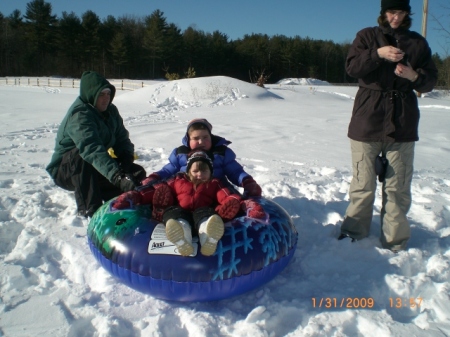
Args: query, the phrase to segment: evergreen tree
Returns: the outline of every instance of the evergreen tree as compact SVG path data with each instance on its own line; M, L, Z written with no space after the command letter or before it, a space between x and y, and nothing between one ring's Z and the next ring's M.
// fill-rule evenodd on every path
M82 71L81 67L82 53L81 45L82 41L83 31L80 18L76 16L75 12L68 13L64 11L58 25L58 42L60 61L59 66L61 70L61 75L78 77Z
M167 31L168 26L162 12L159 10L155 10L150 16L145 19L146 29L144 39L144 48L148 51L148 56L147 56L151 63L151 78L161 77L161 72L155 69L161 69L162 65L162 61L164 57L165 47L165 39Z
M118 73L119 79L121 76L121 66L127 63L128 63L128 50L127 48L124 34L121 32L117 32L114 36L111 42L110 47L110 52L111 52L114 64L118 66Z
M296 61L294 46L292 42L293 41L286 38L282 38L280 42L281 42L279 48L276 53L280 55L280 63L283 67L282 70L286 76L284 77L295 77L293 74L294 72Z
M83 53L82 54L83 65L85 70L95 70L100 72L104 69L102 69L99 57L100 45L100 40L99 31L101 22L98 16L94 12L89 10L82 15L82 36L81 41Z
M209 52L207 55L209 56L208 61L208 65L207 69L212 73L218 75L226 75L226 70L228 69L230 56L230 46L228 42L228 36L218 31L214 31L212 35L208 35L207 45L207 49Z
M236 45L236 51L241 57L243 63L242 66L246 66L246 71L250 73L244 78L251 81L251 77L253 77L253 74L258 73L266 72L269 66L269 59L271 56L271 51L269 47L270 38L265 34L254 34L250 35L245 35L243 39L238 41Z
M26 38L29 45L28 56L29 67L33 69L32 73L39 75L43 73L46 69L51 69L51 65L47 66L43 63L49 60L48 56L54 46L54 26L57 22L56 15L52 15L52 5L42 0L34 0L26 5L26 14L24 15L27 31Z
M172 69L178 73L183 73L183 64L184 44L183 37L179 28L174 24L169 24L166 31L165 40L164 63Z
M5 36L7 35L6 30L7 23L3 13L0 12L0 76L3 72L4 74L5 61L6 51L7 49L5 45Z
M147 61L146 57L147 53L143 46L145 27L144 20L136 17L124 16L118 19L119 31L123 33L128 53L128 61L122 68L126 71L126 75L130 77L141 78L146 76L144 74L148 73L148 68L145 61Z
M25 36L23 19L20 10L14 10L8 17L4 18L1 27L1 36L0 38L1 42L0 46L1 51L0 58L0 74L9 76L14 75L21 75L26 73L24 59L27 48L24 36Z
M332 61L332 57L335 53L335 46L333 42L331 41L323 41L325 42L321 44L321 53L323 61L323 67L324 71L323 78L326 81L330 81L329 72L329 65Z
M443 59L436 53L432 55L432 58L438 70L438 80L437 85L440 86L444 87L449 90L450 86L450 57L445 58L447 59Z
M192 27L188 27L183 34L183 43L184 47L183 54L183 68L185 69L193 66L196 70L197 76L206 76L205 69L206 60L207 54L207 39L205 33L202 31L197 31Z
M106 76L113 73L114 65L113 57L111 53L111 44L116 34L119 30L119 25L117 21L113 16L109 15L101 24L99 28L99 39L100 37L99 46L100 62L101 62L103 73Z

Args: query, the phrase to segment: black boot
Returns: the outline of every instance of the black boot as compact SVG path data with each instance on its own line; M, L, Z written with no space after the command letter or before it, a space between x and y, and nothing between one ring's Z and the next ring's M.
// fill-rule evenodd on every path
M347 234L343 233L342 232L338 238L338 240L342 240L348 238L352 239L351 240L352 243L353 241L354 243L355 239L351 237Z

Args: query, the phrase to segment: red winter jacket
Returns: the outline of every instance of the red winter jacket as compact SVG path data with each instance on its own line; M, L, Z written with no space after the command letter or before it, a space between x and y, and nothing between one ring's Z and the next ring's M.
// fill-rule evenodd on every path
M203 183L194 188L194 184L188 180L185 174L178 174L175 178L167 182L173 191L180 207L187 210L192 211L201 207L210 207L214 208L218 205L222 204L226 199L231 197L241 201L240 195L231 192L227 187L223 186L219 179L215 178L206 183Z

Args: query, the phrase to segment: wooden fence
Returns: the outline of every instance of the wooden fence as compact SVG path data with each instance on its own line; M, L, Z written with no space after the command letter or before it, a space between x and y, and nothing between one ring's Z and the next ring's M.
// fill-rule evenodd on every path
M0 77L0 85L30 86L47 87L58 87L75 88L79 88L80 84L80 79L58 78L34 77ZM115 86L117 90L135 90L143 87L147 85L145 81L135 80L109 80L110 83Z

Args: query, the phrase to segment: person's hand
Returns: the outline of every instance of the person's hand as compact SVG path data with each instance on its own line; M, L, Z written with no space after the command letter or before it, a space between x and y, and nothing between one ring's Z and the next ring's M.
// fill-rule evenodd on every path
M236 216L240 209L240 202L237 198L232 196L228 196L221 205L216 206L216 211L220 217L226 220L230 220L234 218Z
M248 217L258 219L264 219L266 215L264 210L262 206L257 202L254 200L249 199L241 201L241 207L244 212L246 212Z
M125 192L133 190L137 187L133 179L130 175L123 172L124 171L119 171L113 178L112 183L117 187L123 192Z
M138 206L141 202L141 196L139 192L135 191L129 191L120 195L114 202L113 207L117 209L123 209L131 207L133 204Z
M123 156L118 158L120 168L125 172L128 173L130 173L131 166L134 161L134 155L132 154L124 154Z
M252 177L246 177L242 182L242 186L244 189L244 195L245 197L252 196L261 196L262 192L262 190L261 188Z
M395 63L401 61L405 55L405 53L401 50L395 47L391 46L387 46L377 49L377 51L379 57L391 62Z
M394 72L398 77L405 78L411 81L412 82L416 81L418 77L418 73L412 68L409 62L408 61L408 65L405 65L401 63L398 63Z
M142 180L141 184L142 186L151 185L161 180L160 176L157 173L153 173L148 176L148 177L143 180Z

